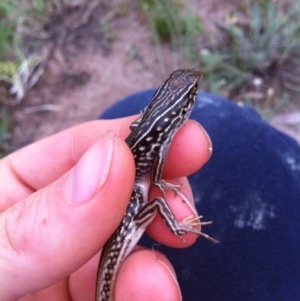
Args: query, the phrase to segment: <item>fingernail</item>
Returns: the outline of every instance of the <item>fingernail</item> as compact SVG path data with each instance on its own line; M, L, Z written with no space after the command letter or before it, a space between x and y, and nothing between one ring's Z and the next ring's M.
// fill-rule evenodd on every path
M208 157L206 162L211 158L213 150L212 142L209 135L208 134L201 124L194 120L191 121L195 122L198 126L200 126L204 134L205 135L209 145L208 152Z
M81 204L90 200L106 181L110 168L112 156L114 136L112 132L108 132L99 139L80 159L70 173L65 185L65 190L68 201L74 204Z

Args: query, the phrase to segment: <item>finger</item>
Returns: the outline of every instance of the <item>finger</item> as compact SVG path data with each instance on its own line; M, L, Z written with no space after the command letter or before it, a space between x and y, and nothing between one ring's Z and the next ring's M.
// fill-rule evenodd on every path
M16 152L7 157L0 162L0 177L7 180L0 183L0 189L3 193L0 197L0 210L3 210L20 199L24 198L34 191L48 185L58 178L73 166L87 149L104 133L109 129L124 139L129 133L129 126L135 117L131 117L107 121L94 121L79 125L42 140ZM197 123L189 121L182 127L174 138L166 160L164 176L169 178L185 176L196 171L206 162L210 155L211 143L206 133Z
M0 161L0 178L6 181L0 181L0 212L4 210L18 201L25 198L35 191L48 185L70 170L83 154L105 133L111 129L115 133L120 136L124 130L124 125L130 122L122 119L119 121L91 121L71 128L41 140L17 151L6 157Z
M96 281L97 271L99 263L100 252L79 269L69 277L69 289L71 300L78 301L95 301Z
M45 289L35 292L31 294L27 294L27 295L18 299L18 301L36 301L34 300L40 301L38 300L47 301L51 301L55 300L57 301L61 300L66 301L73 301L70 297L69 293L68 280L67 278L54 285Z
M24 201L20 201L0 215L0 235L1 239L0 252L0 276L1 300L14 300L21 296L50 286L58 282L76 270L91 258L107 240L121 220L131 193L134 179L134 164L131 153L124 141L109 132L93 145L81 158L73 169L55 182L33 194Z
M141 301L139 300L151 301L168 300L177 301L181 300L180 290L177 282L175 273L171 265L168 261L165 256L158 252L153 250L140 249L130 254L129 256L123 264L117 279L115 294L115 300L130 301Z
M157 251L149 250L139 247L135 247L134 251L128 256L122 265L117 280L115 291L115 301L122 300L128 300L132 301L137 300L180 300L180 292L174 271L171 264L164 255ZM95 297L95 277L98 265L99 255L97 255L80 269L71 275L69 284L72 300L77 301L93 301Z
M171 179L176 178L188 176L194 173L200 169L209 159L212 153L212 144L210 139L208 135L201 125L194 121L188 120L180 129L173 139L171 146L167 154L166 162L164 166L163 177Z

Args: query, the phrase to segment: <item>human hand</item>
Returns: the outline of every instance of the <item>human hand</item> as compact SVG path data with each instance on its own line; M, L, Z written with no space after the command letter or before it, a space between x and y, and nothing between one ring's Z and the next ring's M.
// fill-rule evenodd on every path
M0 161L0 255L0 291L1 301L22 300L94 300L95 280L99 257L99 251L119 224L126 208L133 187L135 167L131 153L123 139L129 134L129 125L135 117L130 117L111 121L100 120L79 125L30 145L8 156ZM170 300L180 300L180 293L172 267L165 257L158 252L137 247L125 261L119 273L116 288L116 300ZM187 181L184 177L198 170L209 158L211 144L202 128L194 122L188 121L175 136L169 151L163 173L164 177L183 184L182 191L192 200L192 194ZM172 235L157 216L147 229L148 234L156 240L175 247L184 247L183 241ZM190 208L180 201L171 193L167 192L167 200L176 217L179 221L193 214ZM196 235L185 235L185 240L190 244L196 239ZM153 187L149 195L161 194Z

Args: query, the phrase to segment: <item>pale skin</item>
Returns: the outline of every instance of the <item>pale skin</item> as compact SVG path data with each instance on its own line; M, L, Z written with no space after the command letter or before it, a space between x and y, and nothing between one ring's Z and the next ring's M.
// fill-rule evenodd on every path
M99 257L99 251L121 221L131 193L134 181L134 163L130 150L124 141L129 132L129 126L136 116L109 121L93 121L76 126L32 144L2 159L0 163L0 289L1 301L68 300L81 301L94 300L96 275ZM155 300L180 300L180 292L172 266L164 256L155 250L136 247L124 263L117 280L116 291L116 301ZM182 184L182 191L193 201L191 189L185 177L195 172L204 165L211 155L211 143L204 130L196 122L188 121L175 136L167 156L163 176L169 182ZM167 245L179 248L186 247L182 240L173 236L157 216L147 229L147 233L154 239ZM180 221L194 213L182 200L171 192L166 192L167 200L176 217ZM184 239L191 245L196 239L196 235L185 235ZM154 187L150 192L150 198L161 193Z

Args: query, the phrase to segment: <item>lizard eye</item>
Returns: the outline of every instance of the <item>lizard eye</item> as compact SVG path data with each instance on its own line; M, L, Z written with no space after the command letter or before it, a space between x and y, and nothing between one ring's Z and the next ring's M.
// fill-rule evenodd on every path
M191 75L186 76L186 82L191 83L191 84L195 83L195 81L196 77L194 75L190 74Z
M184 107L181 112L181 113L185 115L187 112L187 111Z

